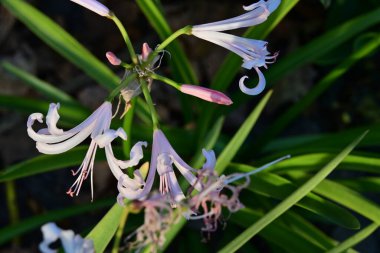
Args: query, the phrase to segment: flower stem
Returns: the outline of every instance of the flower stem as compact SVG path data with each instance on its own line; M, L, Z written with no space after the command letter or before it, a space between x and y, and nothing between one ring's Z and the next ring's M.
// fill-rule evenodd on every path
M152 100L147 84L145 80L144 79L140 79L140 82L143 93L146 101L150 110L154 130L157 129L159 129L159 125L158 116L154 106Z
M110 94L106 100L111 102L119 93L123 88L124 88L131 82L135 79L137 75L134 73L129 75L123 80L122 81L119 86L118 86L113 90L112 90Z
M113 14L112 13L111 18L117 26L122 35L123 38L126 44L131 57L133 63L137 65L139 63L138 60L137 56L135 52L132 44L128 34L125 28L119 19Z
M161 51L173 41L180 36L186 34L190 34L191 32L192 27L190 26L186 26L178 30L171 35L162 42L162 43L154 50L159 52Z
M151 72L150 77L156 80L158 80L167 84L177 89L178 90L182 89L181 88L181 85L174 81L166 77L158 75L154 73L152 73Z

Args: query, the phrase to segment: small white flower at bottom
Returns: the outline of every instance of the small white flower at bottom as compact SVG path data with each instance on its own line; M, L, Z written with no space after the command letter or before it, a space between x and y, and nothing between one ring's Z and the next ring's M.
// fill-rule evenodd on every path
M95 253L93 241L89 239L83 239L79 234L75 235L72 230L63 230L59 228L56 224L51 222L44 225L41 228L43 235L43 241L39 245L39 250L43 253L56 253L57 251L50 248L49 245L54 242L60 239L65 253Z

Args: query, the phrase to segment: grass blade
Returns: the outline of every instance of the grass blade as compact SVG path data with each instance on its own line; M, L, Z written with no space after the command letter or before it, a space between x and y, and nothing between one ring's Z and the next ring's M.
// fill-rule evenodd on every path
M343 252L350 248L359 243L365 239L373 233L378 229L379 225L375 223L372 223L372 224L368 226L349 238L337 246L325 252L328 253L338 253Z
M286 211L305 196L327 177L364 137L367 134L365 133L358 138L348 146L337 156L331 161L314 176L300 187L292 194L264 216L258 221L247 229L234 240L227 245L221 250L218 252L225 253L230 252L234 252L237 250L251 238Z

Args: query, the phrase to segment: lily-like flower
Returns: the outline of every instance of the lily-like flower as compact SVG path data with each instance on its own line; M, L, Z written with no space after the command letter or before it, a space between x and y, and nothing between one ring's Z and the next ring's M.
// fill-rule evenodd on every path
M159 174L160 180L159 189L161 194L167 196L170 200L173 206L185 199L185 195L180 187L173 169L173 163L179 171L190 184L193 187L199 191L202 191L202 185L195 175L197 171L182 160L172 147L165 136L162 131L158 129L154 131L152 152L151 157L150 166L146 182L141 185L140 180L138 176L139 185L136 182L135 186L140 186L141 188L132 190L130 178L127 175L123 174L119 180L118 187L120 193L119 196L120 201L124 198L131 199L142 199L147 197L152 188L156 172Z
M80 235L76 234L76 236L72 230L63 230L58 227L55 223L47 223L41 227L43 235L43 241L39 245L39 250L43 253L56 253L57 251L50 248L49 245L54 242L60 239L65 253L95 253L93 241L88 239L83 239Z
M144 208L144 224L138 228L124 240L128 243L128 249L135 249L138 253L145 247L149 245L152 252L157 252L158 249L164 245L165 239L165 235L169 228L178 221L179 216L174 213L169 203L165 197L158 193L153 193L150 197L145 200L141 201L135 201L132 206L136 209L140 209ZM135 237L135 241L129 242L133 237Z
M191 31L192 35L223 47L231 51L240 56L243 60L242 67L248 69L254 68L259 77L259 81L255 88L249 88L245 86L244 82L247 76L244 76L240 79L239 84L240 89L245 93L249 95L256 95L260 93L264 90L266 83L264 76L259 68L262 67L267 68L267 65L275 62L278 53L271 55L267 49L267 42L263 41L240 37L221 32L223 31L252 26L264 22L267 18L279 5L281 1L279 0L267 0L269 1L260 0L260 1L249 6L243 8L249 12L234 18L206 24L193 26Z
M233 103L231 99L223 93L215 90L202 87L201 86L191 85L183 84L185 85L181 85L180 90L182 92L202 99L211 102L224 105L230 105Z
M107 17L109 18L111 15L111 13L109 9L105 6L99 2L95 0L69 0L80 5L102 16Z
M91 174L91 190L93 196L93 169L95 157L98 145L95 140L99 136L109 130L112 117L112 106L110 102L104 102L99 108L90 115L87 119L77 126L67 131L65 131L57 127L57 123L60 117L58 111L60 104L51 103L46 118L46 122L47 128L42 129L37 132L33 129L33 125L36 120L41 123L43 123L43 114L39 113L34 113L30 115L27 124L27 131L29 136L35 141L38 151L44 154L58 154L66 152L79 144L90 136L92 140L83 162L77 171L73 172L74 175L80 174L67 193L71 196L78 195L83 182ZM119 133L124 130L118 129Z
M196 220L203 219L204 225L201 231L210 232L216 231L222 212L223 207L227 208L232 213L238 211L245 206L240 202L239 197L240 192L250 184L250 176L262 171L271 166L281 161L290 157L291 156L285 156L269 163L255 170L245 173L236 173L226 176L222 175L219 177L214 170L215 164L215 156L213 152L203 150L204 154L207 159L207 161L204 166L199 172L199 180L203 182L203 190L188 200L187 205L189 208L183 215L190 220ZM231 185L231 183L241 179L245 179L245 182L236 186ZM231 192L228 195L221 191L225 188Z

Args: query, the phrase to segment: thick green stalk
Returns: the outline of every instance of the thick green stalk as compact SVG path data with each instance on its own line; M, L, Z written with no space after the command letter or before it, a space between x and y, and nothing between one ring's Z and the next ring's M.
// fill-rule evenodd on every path
M115 238L113 246L111 253L118 253L119 251L121 239L128 216L129 212L129 207L125 207L121 215L120 220L119 226L117 231L115 235Z

